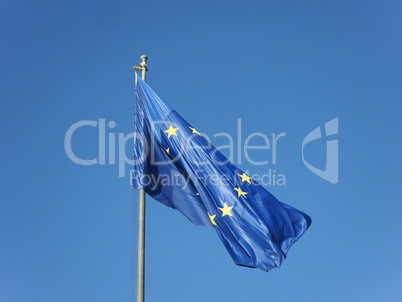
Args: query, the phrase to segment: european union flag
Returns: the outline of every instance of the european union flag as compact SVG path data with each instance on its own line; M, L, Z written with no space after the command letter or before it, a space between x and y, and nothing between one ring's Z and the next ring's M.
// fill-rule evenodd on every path
M312 223L309 216L294 208L279 201L250 177L230 163L228 159L210 144L202 135L167 104L141 79L136 77L135 100L136 111L133 186L138 189L144 189L146 193L165 205L177 209L195 224L214 227L223 243L236 264L268 271L281 265L293 243L299 239Z

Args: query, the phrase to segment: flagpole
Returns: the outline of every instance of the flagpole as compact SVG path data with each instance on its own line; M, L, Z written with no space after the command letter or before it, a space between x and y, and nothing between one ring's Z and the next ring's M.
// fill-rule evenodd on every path
M144 280L145 270L145 190L141 189L139 191L139 203L138 236L138 249L137 272L137 302L144 302L144 292L145 284ZM145 83L146 79L146 72L148 71L146 62L148 58L146 55L142 55L141 58L142 62L137 66L132 67L136 70L142 70L142 78Z

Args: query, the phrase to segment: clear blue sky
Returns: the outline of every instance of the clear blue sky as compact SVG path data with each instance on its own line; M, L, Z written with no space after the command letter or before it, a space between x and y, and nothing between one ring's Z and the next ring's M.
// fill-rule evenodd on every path
M399 301L402 291L400 284L402 271L402 208L400 188L401 169L402 27L402 5L400 1L36 1L6 1L1 2L0 17L1 46L0 51L1 140L0 223L0 302L131 301L131 235L133 195L128 176L119 177L118 164L109 164L108 153L104 165L79 166L67 157L64 146L66 132L72 124L84 120L116 122L114 129L106 128L108 134L133 132L134 88L133 65L137 65L142 54L149 55L148 84L198 130L210 136L223 131L230 134L238 145L237 120L242 120L242 145L249 134L260 132L267 135L287 133L278 143L276 165L271 162L272 150L250 150L254 159L270 161L264 165L253 165L235 151L235 163L252 174L263 175L273 170L286 177L286 185L266 186L277 198L309 214L313 220L312 226L291 249L288 258L281 267L268 273L235 265L213 229L194 226L180 213L147 198L146 301L367 301ZM301 155L302 141L309 132L335 118L339 120L339 183L332 184L314 174L304 165ZM84 160L98 157L98 127L82 127L73 136L73 151ZM326 138L305 146L305 160L321 169L325 167ZM211 138L215 146L227 145L225 137ZM129 142L125 148L129 157L132 147ZM263 144L256 137L252 144Z

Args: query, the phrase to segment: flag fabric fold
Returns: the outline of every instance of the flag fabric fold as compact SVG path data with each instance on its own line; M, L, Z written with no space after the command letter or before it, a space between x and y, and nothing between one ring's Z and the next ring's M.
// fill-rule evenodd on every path
M136 115L135 132L133 186L138 189L144 189L147 194L162 203L179 211L195 224L213 227L236 264L249 267L253 267L268 271L281 265L293 243L301 237L311 224L311 217L300 211L279 201L263 187L235 166L220 152L209 143L201 134L166 103L141 79L136 77L135 98Z

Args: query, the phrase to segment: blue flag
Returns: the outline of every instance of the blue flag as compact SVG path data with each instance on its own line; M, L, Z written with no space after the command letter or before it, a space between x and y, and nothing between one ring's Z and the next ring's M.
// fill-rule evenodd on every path
M135 99L136 112L135 133L133 186L138 189L144 189L146 193L165 205L177 209L195 224L214 227L220 238L236 264L268 271L275 267L279 267L285 258L289 249L309 227L311 223L310 217L302 212L278 200L249 176L235 166L221 153L216 149L191 125L157 95L143 80L136 76Z

